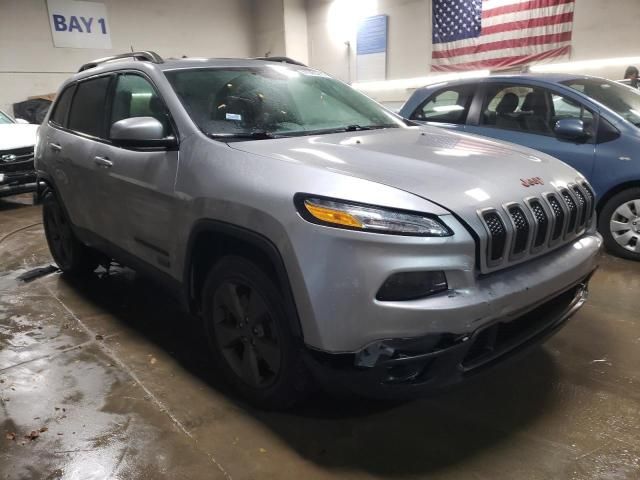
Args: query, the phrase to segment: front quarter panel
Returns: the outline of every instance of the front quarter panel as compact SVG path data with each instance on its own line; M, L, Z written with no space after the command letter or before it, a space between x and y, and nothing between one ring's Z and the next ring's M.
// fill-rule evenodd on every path
M335 348L360 342L361 330L360 319L369 314L358 296L364 292L370 301L381 282L381 271L389 271L386 263L392 259L386 248L391 248L402 265L410 269L427 266L436 259L425 256L416 263L416 257L411 255L432 240L439 246L438 257L450 253L451 238L431 239L350 232L311 224L300 217L294 204L294 194L301 192L389 207L447 215L447 225L456 231L456 239L465 244L465 248L456 248L457 262L470 272L474 267L474 242L470 235L443 209L419 197L388 186L308 166L293 159L274 159L236 150L223 143L210 140L201 135L195 135L181 145L181 159L176 186L177 195L184 202L177 232L181 235L180 244L187 245L190 230L202 219L211 219L232 224L260 234L274 243L283 259L301 321L305 343L318 348ZM183 254L176 264L176 274L182 271L187 260ZM335 299L331 302L324 301L331 297Z

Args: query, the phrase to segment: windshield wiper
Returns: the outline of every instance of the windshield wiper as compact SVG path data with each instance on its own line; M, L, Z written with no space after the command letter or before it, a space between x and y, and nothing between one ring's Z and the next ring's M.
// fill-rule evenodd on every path
M370 130L378 129L391 128L399 128L401 125L393 124L389 124L367 125L363 126L356 124L353 124L342 127L312 130L300 131L286 132L292 135L296 134L301 135L307 135L326 134L346 132L350 132Z
M285 136L281 135L276 135L266 131L254 131L250 132L223 133L215 133L205 132L208 137L215 139L251 139L255 140L268 139L281 138Z

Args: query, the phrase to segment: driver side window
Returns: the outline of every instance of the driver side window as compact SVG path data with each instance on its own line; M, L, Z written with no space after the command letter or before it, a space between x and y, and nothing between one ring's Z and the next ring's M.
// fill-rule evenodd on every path
M473 90L467 86L462 86L442 90L433 95L429 98L419 107L414 112L411 116L412 120L431 122L436 122L454 124L464 124L466 120L473 95Z
M160 121L164 128L164 136L166 137L172 134L169 111L164 103L157 93L153 86L146 79L139 75L133 74L120 74L118 78L113 100L111 116L111 125L119 120L136 117L152 117Z

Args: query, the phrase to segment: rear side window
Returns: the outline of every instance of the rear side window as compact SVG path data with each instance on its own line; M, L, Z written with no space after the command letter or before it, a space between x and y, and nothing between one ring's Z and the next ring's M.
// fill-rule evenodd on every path
M462 86L439 91L430 97L419 107L414 112L411 117L412 120L458 124L464 124L466 120L473 95L473 89L468 86Z
M58 100L55 105L53 112L50 118L51 122L59 126L66 126L66 122L75 86L71 86L66 88L61 94Z
M104 137L105 125L105 101L110 80L109 76L84 81L78 84L73 100L69 117L69 129L96 137Z

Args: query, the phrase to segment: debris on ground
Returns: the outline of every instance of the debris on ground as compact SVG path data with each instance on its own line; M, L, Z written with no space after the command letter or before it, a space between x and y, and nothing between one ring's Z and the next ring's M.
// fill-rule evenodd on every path
M99 340L99 341L104 339L103 335L99 334L96 334L95 336L95 340Z
M32 441L36 439L40 436L40 432L36 430L34 430L29 433L30 434L25 435L25 438L30 440Z
M49 265L49 266L33 269L26 272L17 277L17 280L26 283L30 282L36 279L50 274L59 271L57 267L53 265Z
M8 440L15 441L16 436L15 432L9 432L7 433L6 434L6 439Z

